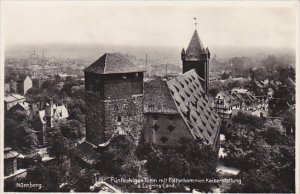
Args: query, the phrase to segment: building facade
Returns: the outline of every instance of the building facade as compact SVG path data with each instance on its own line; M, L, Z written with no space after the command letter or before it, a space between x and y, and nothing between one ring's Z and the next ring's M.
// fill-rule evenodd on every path
M145 110L144 139L145 143L152 143L157 145L170 146L179 146L184 140L193 141L202 145L207 145L212 146L214 150L217 150L219 146L220 119L209 102L208 98L201 84L201 79L194 69L168 81L159 81L162 83L153 85L153 83L146 84L145 91Z
M219 92L214 99L213 106L215 110L219 115L221 118L226 119L230 119L232 116L234 112L234 110L239 110L241 107L241 103L239 103L234 97L233 98L229 92L225 92L221 91L223 92Z

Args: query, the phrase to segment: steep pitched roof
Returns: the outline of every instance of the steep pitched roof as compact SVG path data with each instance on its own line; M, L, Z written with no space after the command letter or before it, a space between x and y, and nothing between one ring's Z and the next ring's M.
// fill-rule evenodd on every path
M172 97L178 109L192 136L204 144L213 145L218 137L218 132L220 123L220 119L209 102L207 97L201 85L201 80L195 71L196 70L191 70L167 82L169 88L171 92Z
M201 53L205 52L204 46L203 45L198 35L198 33L196 29L195 31L190 42L186 51L186 59L200 59L200 57Z
M138 72L142 72L145 70L137 65L136 65L131 61L123 55L120 53L105 53L104 55L99 58L99 59L84 70L86 72L91 72L101 74L106 74L121 73Z
M166 82L160 79L155 79L157 80L152 80L149 82L145 82L144 85L144 112L147 113L179 113L176 106L175 106L174 102L170 93Z

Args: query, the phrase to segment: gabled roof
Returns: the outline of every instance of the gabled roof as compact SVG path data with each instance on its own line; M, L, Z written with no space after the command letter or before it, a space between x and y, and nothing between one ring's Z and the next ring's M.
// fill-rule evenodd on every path
M202 53L206 52L205 51L204 47L198 35L198 33L196 29L195 31L190 42L186 51L186 59L200 59L201 52Z
M238 104L239 102L227 91L222 91L217 95L221 95L229 106L233 106Z
M85 69L83 70L86 72L90 72L100 74L105 74L124 73L137 72L141 72L145 71L144 68L140 67L136 65L131 61L130 60L120 53L106 53L95 62Z
M149 82L145 82L144 85L144 112L147 113L171 113L169 114L175 113L179 113L170 93L166 82L160 79L155 79L157 80L152 80Z
M201 79L197 74L195 70L191 70L167 82L168 86L171 91L171 94L176 106L188 128L192 136L204 144L213 145L216 140L219 128L220 122L221 121L219 117L209 102L207 97L201 85Z

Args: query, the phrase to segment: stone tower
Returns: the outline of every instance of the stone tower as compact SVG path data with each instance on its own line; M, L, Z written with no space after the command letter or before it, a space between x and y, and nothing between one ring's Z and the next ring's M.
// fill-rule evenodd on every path
M126 57L119 53L106 53L95 62L84 70L85 78L85 98L87 110L86 117L86 140L94 145L98 145L109 140L120 126L126 133L135 138L139 138L140 133L143 125L143 84L144 70L135 65Z
M209 78L209 65L210 53L207 47L206 49L205 49L198 35L198 33L196 29L189 44L187 49L186 50L183 48L181 53L181 57L183 65L183 73L184 73L193 69L195 69L198 75L202 78L201 84L207 94Z

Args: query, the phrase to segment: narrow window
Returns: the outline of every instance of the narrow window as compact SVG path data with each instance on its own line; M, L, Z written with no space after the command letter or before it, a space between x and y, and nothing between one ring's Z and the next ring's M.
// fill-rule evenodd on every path
M119 115L117 121L120 122L121 122L121 117Z

